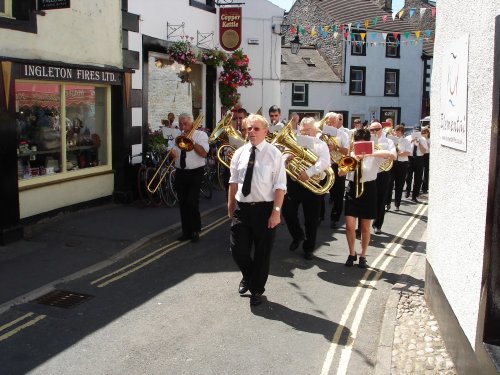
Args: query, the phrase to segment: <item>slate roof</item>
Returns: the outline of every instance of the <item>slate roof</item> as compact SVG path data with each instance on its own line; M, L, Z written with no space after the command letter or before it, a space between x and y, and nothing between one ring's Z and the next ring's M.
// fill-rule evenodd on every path
M387 11L381 8L376 1L372 0L317 0L316 3L320 8L324 9L325 13L329 15L335 23L347 24L352 23L352 27L356 27L357 21L361 22L361 28L364 28L364 23L366 19L370 20L369 30L382 32L386 31L391 32L396 32L413 31L412 27L405 18L401 19L397 17L393 20L391 11ZM372 21L376 16L378 19L377 25L373 25ZM385 24L382 19L383 16L388 16Z
M287 64L281 64L281 81L296 81L319 82L341 82L341 80L333 71L321 55L318 50L313 47L302 47L297 55L292 54L289 46L285 46L281 48L282 58ZM315 66L309 66L304 60L304 58L310 58Z

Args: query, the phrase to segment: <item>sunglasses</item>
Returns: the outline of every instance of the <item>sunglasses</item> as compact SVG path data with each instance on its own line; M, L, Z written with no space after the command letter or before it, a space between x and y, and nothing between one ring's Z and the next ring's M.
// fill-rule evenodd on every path
M261 130L261 128L249 126L249 127L246 128L247 131L252 131L257 132Z

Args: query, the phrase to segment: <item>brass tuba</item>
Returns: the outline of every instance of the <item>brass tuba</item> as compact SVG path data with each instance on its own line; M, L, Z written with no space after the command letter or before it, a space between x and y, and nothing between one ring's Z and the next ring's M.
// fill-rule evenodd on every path
M332 145L336 146L336 150L335 151L331 150L330 153L330 158L332 163L337 164L338 164L341 159L343 155L340 151L340 145L336 137L329 135L325 134L321 134L320 139L324 141L327 145ZM322 130L327 118L326 119L326 114L321 121L319 123L318 127L321 132Z
M331 167L329 167L324 171L326 175L326 180L323 181L323 177L319 174L311 177L306 181L301 181L298 177L301 172L306 170L317 162L318 158L314 153L307 149L301 147L297 144L296 137L289 122L286 126L277 133L271 143L281 149L283 149L282 153L285 155L289 154L293 157L286 166L286 173L294 180L312 192L318 195L322 195L329 191L333 184L335 179L334 173Z
M170 157L172 150L172 148L165 156L157 167L154 174L147 184L147 189L150 193L154 193L157 191L163 180L169 173L163 173L163 170L168 170L172 166L176 159L172 159L166 168L163 168L164 164ZM190 132L186 135L180 135L175 138L175 143L181 150L186 151L191 151L194 147L194 142L192 141L192 137L194 133L200 126L203 120L203 115L199 114L195 121L193 122L193 126Z
M390 171L393 166L393 160L389 158L387 159L385 159L383 163L379 166L379 171L382 172L386 172ZM374 146L375 151L376 150L382 150L383 148L378 144Z
M219 162L227 168L230 168L231 159L236 147L230 143L230 139L235 139L237 143L243 144L245 141L242 137L239 132L235 130L231 123L232 115L232 111L229 111L230 115L226 114L216 126L209 139L209 143L213 144L220 140L221 143L217 149L216 156Z

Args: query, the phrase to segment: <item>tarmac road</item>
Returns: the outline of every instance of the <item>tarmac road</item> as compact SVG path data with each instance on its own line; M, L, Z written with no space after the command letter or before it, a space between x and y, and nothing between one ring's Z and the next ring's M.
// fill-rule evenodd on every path
M399 213L388 212L382 235L373 235L368 252L369 270L344 267L348 251L343 227L333 231L327 222L321 223L318 235L319 248L313 260L303 260L301 251L289 252L290 237L285 225L280 226L271 262L271 272L266 288L267 301L260 306L250 308L248 296L238 296L237 289L241 276L229 254L229 224L224 209L215 210L202 220L205 226L199 243L173 241L178 233L174 231L160 242L142 249L100 271L57 286L58 289L87 294L92 297L69 309L27 303L17 306L0 315L0 343L1 373L10 374L293 374L373 374L376 358L382 319L389 292L410 254L415 251L425 229L427 205L404 202ZM3 333L5 326L16 327L7 338Z

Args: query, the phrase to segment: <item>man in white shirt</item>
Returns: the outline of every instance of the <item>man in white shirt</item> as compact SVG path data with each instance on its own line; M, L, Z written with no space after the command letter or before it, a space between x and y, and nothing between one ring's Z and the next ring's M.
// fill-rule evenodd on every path
M276 133L284 127L284 125L281 120L281 110L278 106L274 105L269 108L268 114L269 112L270 123L272 131Z
M239 293L243 294L250 289L251 295L250 304L253 306L261 304L263 300L262 296L269 273L270 257L275 237L276 226L281 222L280 213L286 191L286 174L284 162L280 151L265 140L269 125L263 116L252 114L246 119L247 125L247 138L249 142L236 150L231 161L228 200L228 216L232 218L230 240L230 247L233 258L244 276L239 285ZM252 258L252 246L255 252Z
M412 152L409 157L409 166L406 181L406 193L405 197L409 198L411 189L412 196L411 200L415 203L420 203L417 199L419 195L422 182L424 166L424 159L423 155L427 152L428 148L427 142L425 138L421 136L420 127L415 127L413 133L405 138L410 142L412 148ZM412 180L413 182L413 190L412 187Z
M209 149L208 136L205 132L196 130L192 133L193 125L193 120L190 114L184 113L179 116L179 125L183 135L189 135L191 132L190 138L193 142L193 146L192 150L182 150L177 145L172 148L172 155L175 159L176 174L175 183L175 187L178 197L182 228L182 234L177 240L184 241L189 239L193 242L199 241L199 233L201 229L201 218L199 210L199 192L203 176L206 156Z
M289 250L293 251L297 249L303 240L304 259L312 259L312 255L316 247L316 238L321 206L323 195L317 195L307 188L298 182L287 176L287 192L283 207L283 215L292 239ZM318 158L315 164L304 170L298 175L298 179L304 182L316 175L322 175L323 179L324 171L330 167L330 156L328 147L325 142L316 137L318 130L315 125L315 119L311 117L302 118L300 129L301 136L310 137L314 143L314 149L311 150ZM298 216L298 210L301 203L304 215L304 222L305 232L302 228Z
M402 193L408 168L409 163L408 158L412 151L411 143L404 136L404 125L396 125L394 132L398 140L396 145L397 151L397 158L394 162L393 167L391 170L392 180L394 183L394 195L395 211L399 211L399 208L401 203Z

